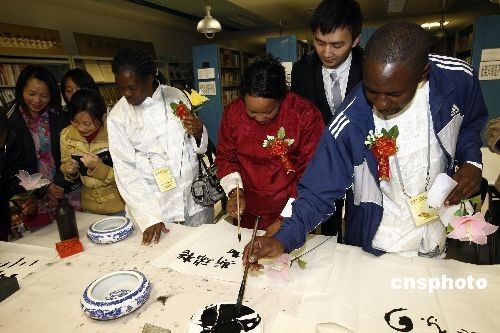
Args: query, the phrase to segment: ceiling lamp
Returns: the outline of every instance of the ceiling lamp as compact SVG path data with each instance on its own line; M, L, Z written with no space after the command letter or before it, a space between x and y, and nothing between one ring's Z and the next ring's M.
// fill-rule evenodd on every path
M210 12L211 8L209 5L205 6L206 14L204 18L197 24L197 31L204 34L208 38L213 38L216 32L220 32L222 30L221 25L216 19L212 17Z
M444 38L446 36L446 32L444 27L447 23L448 22L444 20L444 16L442 13L441 19L439 23L440 23L440 29L436 32L436 36L439 38Z
M421 24L422 28L428 29L435 28L439 28L443 29L443 26L445 26L449 24L451 22L447 21L442 21L444 22L438 21L440 22L429 22Z
M446 0L442 0L442 5L441 20L439 21L440 25L440 28L436 35L439 38L443 38L446 36L446 32L444 27L446 22L444 18L444 11L446 8Z

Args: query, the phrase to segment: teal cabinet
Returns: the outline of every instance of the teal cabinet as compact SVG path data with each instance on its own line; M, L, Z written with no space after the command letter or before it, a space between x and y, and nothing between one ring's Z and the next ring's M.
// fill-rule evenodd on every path
M210 99L200 111L199 116L202 120L208 131L210 139L216 144L218 132L220 125L224 108L235 99L239 97L239 93L242 71L247 66L256 58L255 54L240 51L235 49L224 47L214 44L209 45L192 46L194 82L196 90L200 91L200 84L213 83L215 86L215 95L206 95ZM200 78L198 70L206 68L213 69L214 76L210 78Z
M493 15L491 16L483 16L477 18L474 27L474 36L472 52L472 64L476 72L479 73L479 68L481 60L481 54L484 49L496 49L500 48L500 34L496 33L500 30L500 15ZM480 80L481 89L489 112L489 118L491 119L500 116L500 105L499 101L500 85L500 80Z

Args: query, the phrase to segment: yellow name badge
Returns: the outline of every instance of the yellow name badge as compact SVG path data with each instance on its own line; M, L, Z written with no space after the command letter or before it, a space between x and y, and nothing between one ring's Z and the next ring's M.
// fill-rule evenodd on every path
M422 193L407 200L412 216L416 226L419 226L431 222L438 217L438 213L435 209L431 208L427 205L427 192Z
M170 169L171 168L167 168L163 167L165 168L159 168L154 170L153 172L155 180L159 189L161 193L167 192L171 190L176 187L176 184L175 179L172 172Z

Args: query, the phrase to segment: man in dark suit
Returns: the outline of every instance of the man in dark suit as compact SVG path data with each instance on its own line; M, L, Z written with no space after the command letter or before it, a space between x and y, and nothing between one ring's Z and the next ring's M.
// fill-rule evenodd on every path
M324 0L316 8L311 20L311 30L313 34L313 40L314 50L306 54L293 66L291 78L291 90L312 101L321 112L326 125L330 122L338 107L342 101L355 85L362 80L362 50L359 45L363 16L359 4L353 0ZM335 235L342 220L342 214L343 200L337 200L335 213L328 221L323 223L321 227L321 233L325 235ZM338 239L341 241L341 234Z

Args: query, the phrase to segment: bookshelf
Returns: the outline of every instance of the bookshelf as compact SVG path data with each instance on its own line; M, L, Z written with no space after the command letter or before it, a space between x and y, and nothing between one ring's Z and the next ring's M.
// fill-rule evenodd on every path
M60 81L65 72L71 68L71 61L69 56L62 55L58 56L54 55L47 55L9 54L2 54L0 57L0 108L6 107L8 103L14 99L15 95L15 86L19 75L23 68L30 64L42 65L49 69L54 75L58 82Z
M227 106L228 104L239 96L239 88L241 80L241 56L240 51L233 49L219 47L219 51L220 71L221 83L222 99L223 107Z
M242 73L243 73L245 69L257 59L257 55L253 53L245 52L241 52L241 61Z
M472 51L474 32L474 26L475 25L471 24L461 29L456 33L455 50L455 57L463 60L471 64L472 62Z
M76 56L71 56L71 68L80 68L87 71L92 76L98 87L106 103L109 107L113 106L121 97L119 90L115 83L115 79L112 70L112 62L113 58L109 57Z
M279 58L283 62L291 62L293 63L299 60L301 56L305 53L307 53L309 48L307 43L297 40L296 36L292 35L290 36L274 37L270 37L266 39L266 52L271 54L275 57Z
M280 59L282 63L285 68L287 86L290 87L291 85L291 74L293 63L297 62L302 56L304 54L308 52L308 44L299 40L297 40L296 36L293 35L289 36L271 37L266 39L266 52L271 54L275 57Z
M182 90L189 90L194 88L194 84L193 69L192 63L188 62L171 62L155 61L158 68L165 76L167 80L167 84Z
M106 104L111 108L121 97L120 91L115 83L115 79L112 70L112 57L100 57L75 55L71 56L61 55L62 56L44 55L5 54L0 56L0 108L4 107L15 98L15 86L19 75L23 68L30 64L38 64L47 67L54 75L57 81L60 82L65 73L70 69L75 68L80 68L87 71L93 78L105 100ZM194 87L193 69L192 63L184 62L171 62L167 63L156 61L158 68L164 72L169 84L180 89L190 89Z
M237 49L222 46L214 44L207 45L193 46L193 67L195 88L199 90L200 84L213 82L215 86L215 95L208 95L209 101L201 111L200 116L208 130L210 139L217 144L217 135L224 107L239 97L239 89L243 72L256 58L255 54L248 52L243 52ZM198 69L203 69L205 68L213 68L214 74L214 78L198 78Z

